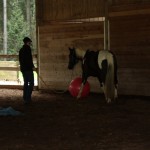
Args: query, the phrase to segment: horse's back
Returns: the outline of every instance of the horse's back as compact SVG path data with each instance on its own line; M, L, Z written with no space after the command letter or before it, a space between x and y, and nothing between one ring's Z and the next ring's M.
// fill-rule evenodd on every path
M90 77L91 76L98 76L99 72L98 59L98 57L99 51L93 51L87 50L87 51L84 58L83 63L83 69L87 71Z
M101 69L102 67L102 65L101 65L103 61L107 60L109 57L113 57L113 54L109 51L105 50L101 50L100 52L99 50L98 59L98 64Z
M98 57L99 51L93 51L87 50L85 56L86 57L90 59L92 59L96 60Z
M89 66L91 63L92 66L97 64L98 57L98 53L100 52L96 51L97 52L88 50L87 51L84 58L86 62L86 59Z

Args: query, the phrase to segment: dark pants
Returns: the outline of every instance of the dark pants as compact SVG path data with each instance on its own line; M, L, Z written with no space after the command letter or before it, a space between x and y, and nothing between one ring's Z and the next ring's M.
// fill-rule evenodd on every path
M33 89L34 83L34 78L33 71L22 71L22 73L24 81L23 96L24 101L26 102L30 102L31 101L31 97Z

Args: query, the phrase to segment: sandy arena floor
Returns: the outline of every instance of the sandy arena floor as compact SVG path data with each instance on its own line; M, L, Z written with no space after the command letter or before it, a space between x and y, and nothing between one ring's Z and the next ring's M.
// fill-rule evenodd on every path
M146 150L150 149L150 99L142 97L120 96L118 104L107 105L104 99L103 95L97 94L91 94L86 98L82 99L78 101L67 93L60 94L52 93L43 93L36 91L33 92L33 103L29 106L24 106L22 99L22 91L20 90L0 89L0 107L7 107L11 106L16 110L23 112L25 114L22 116L0 116L0 149L3 150Z

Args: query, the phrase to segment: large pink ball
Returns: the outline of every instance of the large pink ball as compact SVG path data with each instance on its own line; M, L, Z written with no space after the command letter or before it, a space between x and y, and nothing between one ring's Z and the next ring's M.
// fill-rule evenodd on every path
M80 77L78 77L73 80L71 82L69 86L69 90L70 94L74 97L77 97L79 92L82 81L82 78ZM83 90L81 94L81 97L85 97L88 96L88 95L90 91L90 86L88 82L88 80L84 86Z

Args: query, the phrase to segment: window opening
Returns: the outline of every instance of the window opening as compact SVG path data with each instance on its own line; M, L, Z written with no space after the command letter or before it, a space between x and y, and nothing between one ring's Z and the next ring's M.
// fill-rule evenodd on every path
M35 6L35 0L4 0L0 1L0 53L0 85L23 85L23 80L22 75L20 71L18 59L18 53L23 44L23 38L27 36L31 38L32 40L32 47L33 60L36 67L37 67L37 58L36 37L36 27ZM35 71L34 73L35 81L35 85L37 85L37 75Z

